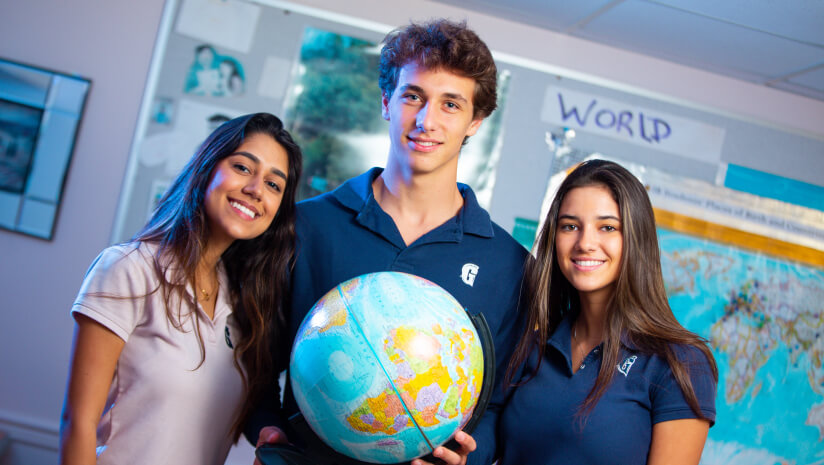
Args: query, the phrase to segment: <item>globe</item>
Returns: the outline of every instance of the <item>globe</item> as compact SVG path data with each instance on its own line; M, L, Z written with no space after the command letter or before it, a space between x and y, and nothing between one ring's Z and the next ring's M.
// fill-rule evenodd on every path
M464 309L448 292L432 282L410 274L395 272L379 272L360 276L340 284L323 296L305 317L297 333L290 359L290 380L296 401L307 423L320 439L336 451L358 460L373 463L395 463L408 461L426 454L445 442L470 419L482 388L484 367L482 346L478 333Z

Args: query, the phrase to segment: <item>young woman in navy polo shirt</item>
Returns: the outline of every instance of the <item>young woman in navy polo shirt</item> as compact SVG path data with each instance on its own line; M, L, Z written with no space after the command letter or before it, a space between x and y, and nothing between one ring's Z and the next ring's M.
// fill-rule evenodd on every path
M538 241L537 259L530 263L527 274L531 299L528 330L522 337L511 360L507 379L515 381L500 424L499 464L640 464L659 465L698 464L709 428L714 423L717 368L704 339L680 326L669 306L663 282L653 209L643 185L622 166L601 159L582 163L562 183L549 211Z

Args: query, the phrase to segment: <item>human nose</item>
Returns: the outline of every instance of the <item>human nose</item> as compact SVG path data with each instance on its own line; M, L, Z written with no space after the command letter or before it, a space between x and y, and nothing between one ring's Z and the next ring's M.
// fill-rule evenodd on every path
M416 116L416 126L425 132L430 132L434 129L435 125L435 116L433 112L429 103L427 103L419 110Z
M592 251L596 249L597 237L596 231L592 228L586 227L581 227L577 239L577 246L580 250L585 251Z
M256 199L261 199L264 181L261 177L257 176L252 176L244 186L242 190L246 194L251 196Z

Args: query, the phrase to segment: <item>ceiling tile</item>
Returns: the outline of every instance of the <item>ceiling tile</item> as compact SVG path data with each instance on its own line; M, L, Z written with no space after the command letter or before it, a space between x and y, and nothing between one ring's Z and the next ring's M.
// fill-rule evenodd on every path
M639 0L622 3L598 17L574 35L630 50L659 57L691 66L755 81L759 75L764 81L803 69L824 60L824 48L808 45L675 9L662 5Z
M755 29L795 40L824 46L824 2L820 0L722 0L650 0L650 3L662 4Z
M824 0L506 0L433 0L441 3L505 19L572 35L614 47L659 58L738 79L761 84L768 83L772 87L822 100L822 71L818 70L794 77L788 82L770 82L776 79L824 63ZM574 27L582 21L590 18L579 30Z
M563 31L610 3L611 0L578 0L574 1L562 0L518 0L503 2L495 0L435 0L441 3L448 4L457 7L496 16L542 28L557 31Z

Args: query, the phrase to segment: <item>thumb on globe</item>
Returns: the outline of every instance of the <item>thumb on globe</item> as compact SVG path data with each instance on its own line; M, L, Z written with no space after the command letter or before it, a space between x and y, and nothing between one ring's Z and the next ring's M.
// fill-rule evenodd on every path
M259 437L257 442L256 447L260 447L262 445L267 444L284 443L288 443L286 435L280 428L273 426L266 426L260 430Z

